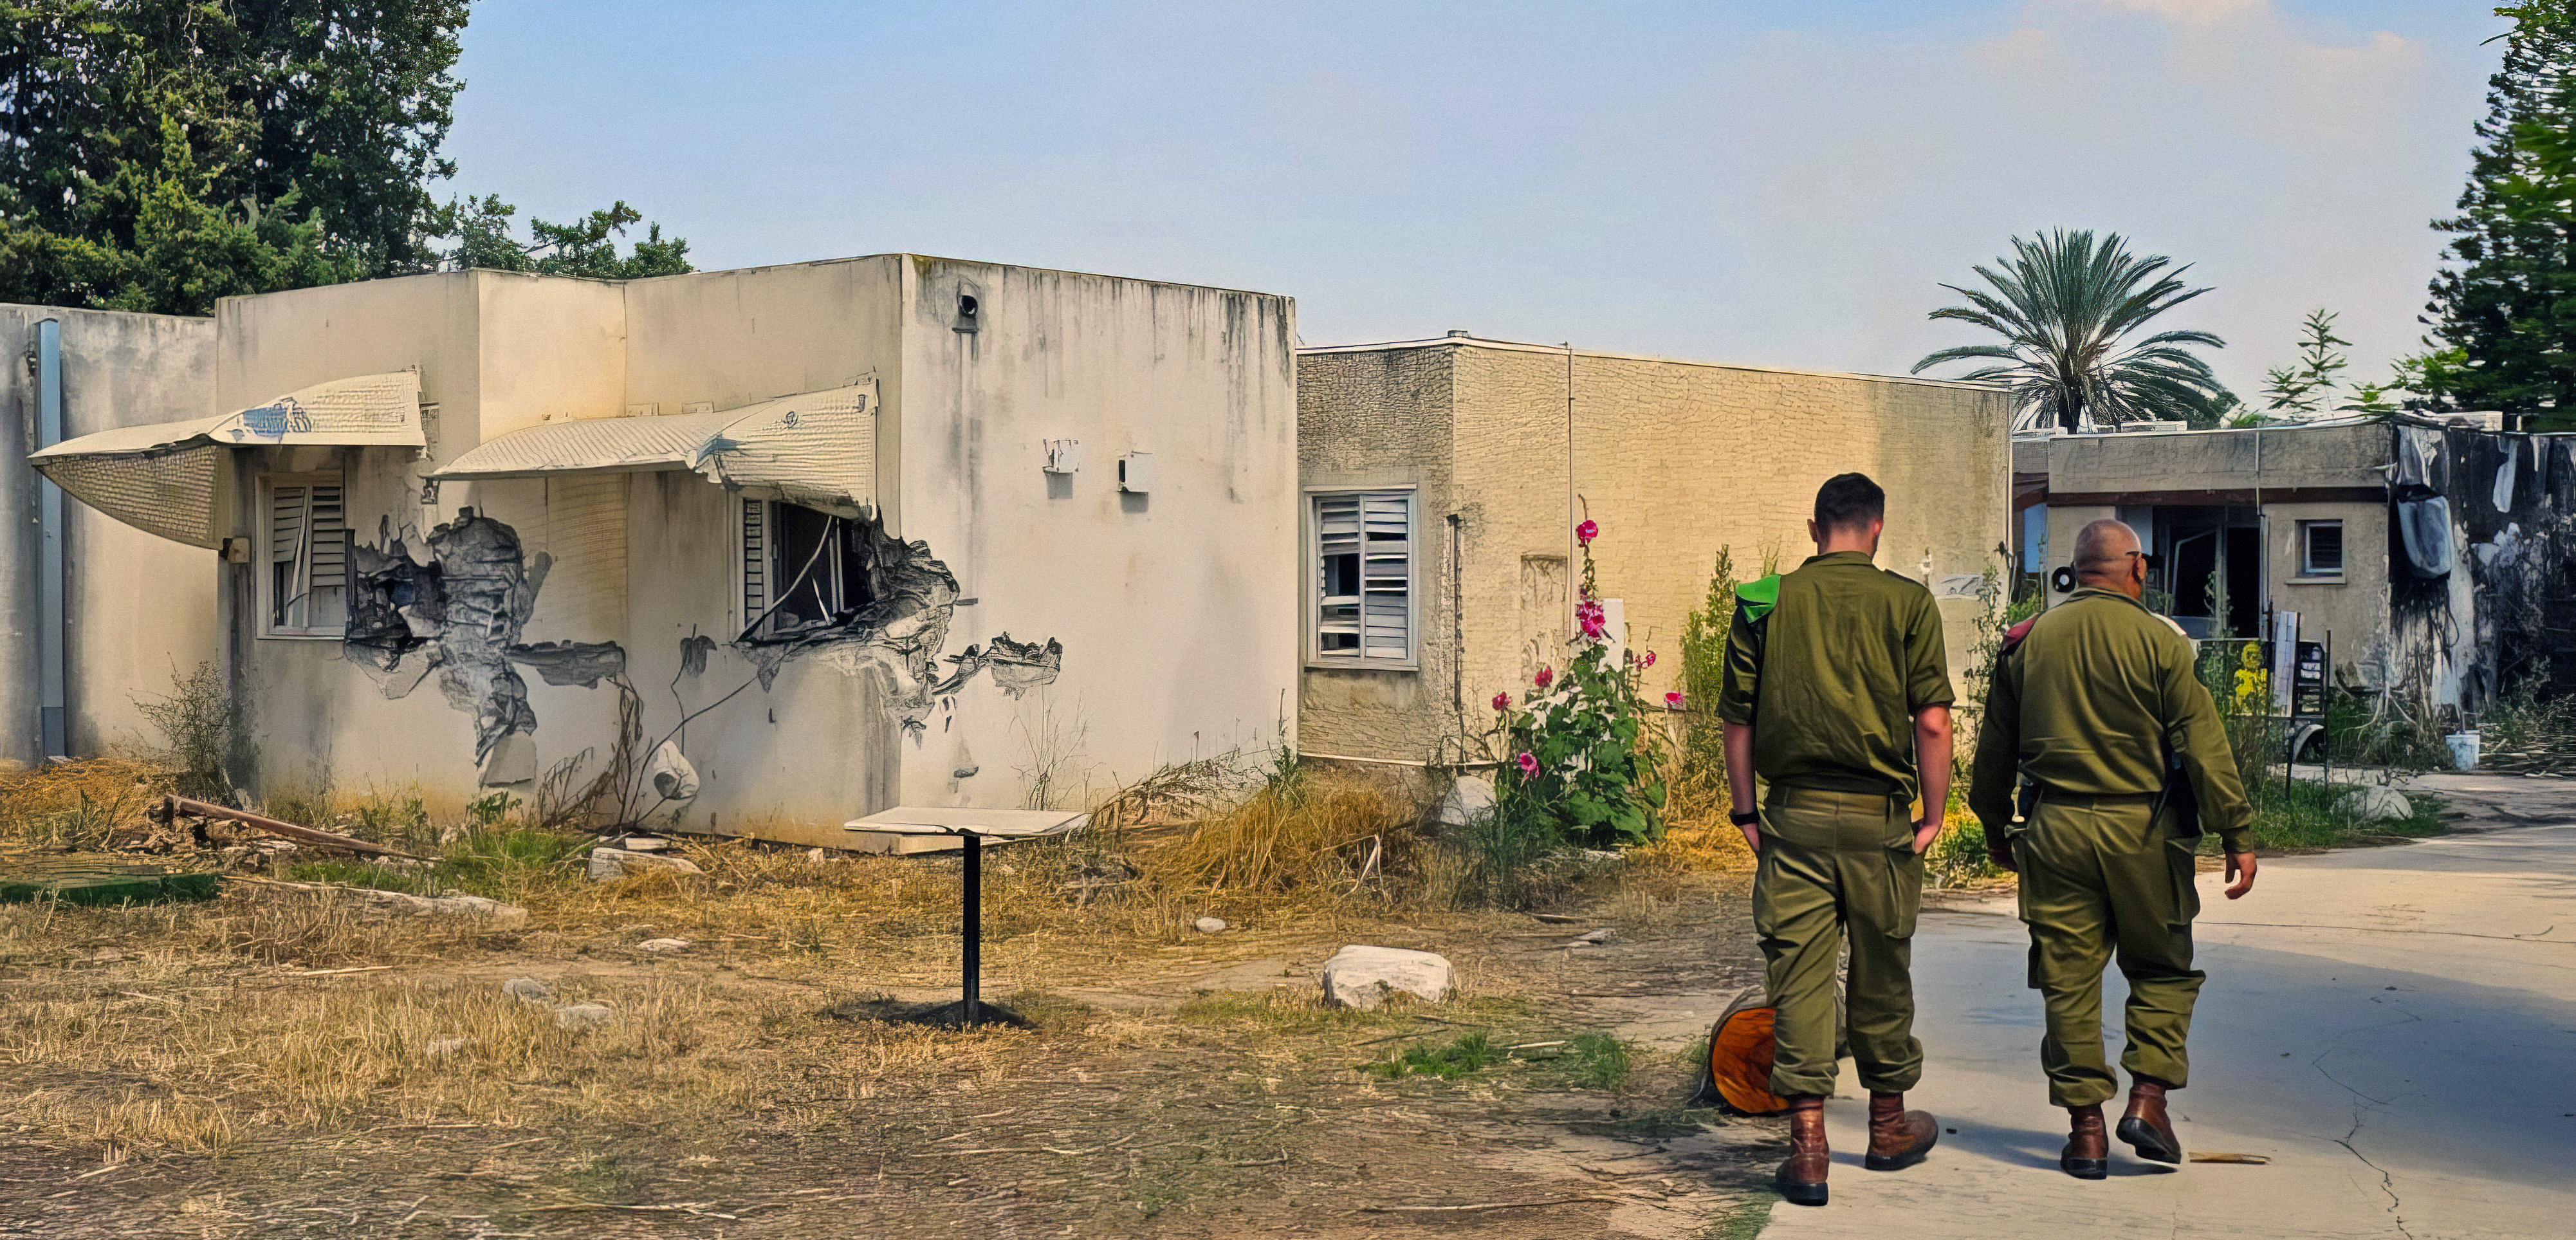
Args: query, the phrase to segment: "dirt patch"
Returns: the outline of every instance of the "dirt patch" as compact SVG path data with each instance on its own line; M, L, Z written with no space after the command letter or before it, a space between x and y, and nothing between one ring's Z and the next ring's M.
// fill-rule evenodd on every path
M963 1227L1001 1236L1293 1235L1695 1236L1761 1200L1777 1129L1676 1106L1692 1085L1692 1025L1758 976L1740 875L1661 873L1559 908L1583 921L1350 906L1301 915L1246 901L1226 910L1241 928L1200 936L1174 910L1103 913L1091 929L1057 915L988 914L988 991L1016 1005L1034 1029L960 1034L828 1017L824 1009L862 997L949 998L956 961L946 862L714 856L695 885L657 876L535 894L529 928L504 934L437 922L384 922L286 891L241 887L209 905L118 911L0 909L0 1228L40 1236L948 1235ZM1464 993L1452 1002L1357 1015L1318 1007L1312 969L1347 941L1441 950L1457 964ZM1453 1078L1372 1074L1360 1066L1473 1034L1504 1050L1496 1062ZM1623 1080L1585 1084L1559 1045L1587 1032L1615 1033L1634 1049ZM609 1024L573 1029L499 988L520 975L617 1013ZM675 954L640 949L656 936L691 940ZM838 917L872 891L868 917ZM1606 944L1568 946L1597 927Z

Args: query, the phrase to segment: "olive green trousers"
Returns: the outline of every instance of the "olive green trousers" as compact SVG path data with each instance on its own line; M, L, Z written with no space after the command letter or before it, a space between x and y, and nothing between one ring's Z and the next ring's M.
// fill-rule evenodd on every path
M2119 1090L2104 1056L2102 993L2104 965L2114 960L2129 985L2122 1067L2179 1089L2187 1083L2186 1039L2197 994L2206 975L2192 967L2191 923L2200 905L2194 882L2198 837L2178 834L2171 813L2151 823L2151 797L2078 797L2047 793L2012 846L2019 873L2019 912L2030 933L2029 986L2042 992L2047 1024L2040 1052L2054 1106L2083 1106L2109 1101Z
M1766 959L1766 987L1776 1013L1773 1094L1831 1096L1837 1079L1836 964L1847 936L1850 949L1845 1013L1849 1046L1863 1086L1874 1092L1903 1092L1919 1081L1923 1061L1921 1045L1910 1033L1915 1012L1910 971L1911 942L1918 911L1923 869L1904 804L1885 796L1774 787L1766 803L1754 895L1755 928Z

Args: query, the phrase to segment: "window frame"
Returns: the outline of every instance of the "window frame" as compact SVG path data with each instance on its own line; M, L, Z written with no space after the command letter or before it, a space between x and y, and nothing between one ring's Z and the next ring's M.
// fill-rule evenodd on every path
M1422 583L1424 546L1419 488L1411 484L1362 485L1336 484L1302 487L1300 564L1303 619L1301 624L1302 664L1305 668L1393 672L1419 672L1422 663L1423 627ZM1401 497L1405 507L1406 549L1405 605L1406 649L1403 658L1367 656L1364 635L1360 652L1328 655L1321 650L1323 592L1321 505L1327 499L1358 498L1364 505L1369 497ZM1365 626L1365 593L1363 589L1362 615Z
M348 517L348 489L345 470L260 473L256 485L258 519L253 555L259 639L291 641L344 641L347 636L354 570L350 555L352 530ZM331 624L280 625L275 621L278 605L274 568L275 560L276 493L279 487L310 487L329 486L339 489L339 519L341 590L340 618ZM305 568L305 595L312 593L309 562ZM309 489L303 519L309 529L311 506Z
M2349 547L2344 538L2346 522L2343 518L2299 519L2296 529L2297 578L2309 581L2338 581L2345 578ZM2332 527L2336 530L2337 558L2334 568L2320 568L2314 564L2313 532L2324 527Z
M794 573L781 567L778 557L780 547L778 510L783 507L798 507L832 519L833 538L847 539L853 523L848 517L779 500L742 497L734 511L733 574L734 627L738 638L755 644L795 640L773 632L749 632L754 622L771 610L778 601L774 592ZM849 587L846 564L837 554L816 567L829 569L830 601L835 611L847 608ZM749 576L754 553L749 545L754 507L760 513L758 532L761 543L757 553L762 576L756 608Z

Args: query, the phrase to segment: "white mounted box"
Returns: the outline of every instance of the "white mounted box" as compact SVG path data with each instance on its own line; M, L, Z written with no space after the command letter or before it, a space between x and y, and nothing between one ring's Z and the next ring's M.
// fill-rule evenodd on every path
M1124 492L1141 494L1151 492L1155 477L1153 456L1149 453L1132 452L1119 457L1118 468L1119 489Z
M1048 473L1070 475L1078 472L1080 465L1080 442L1074 439L1050 439L1043 441L1047 457L1044 471Z

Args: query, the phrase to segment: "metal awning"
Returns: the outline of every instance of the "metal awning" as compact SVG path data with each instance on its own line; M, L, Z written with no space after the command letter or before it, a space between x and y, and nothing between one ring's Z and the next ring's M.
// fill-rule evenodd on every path
M424 447L417 372L401 371L336 380L304 388L259 406L209 418L113 429L68 440L30 455L29 462L47 478L95 510L138 529L193 546L217 549L228 522L229 449L304 445Z
M856 518L873 500L877 384L873 379L842 388L793 395L714 412L637 417L582 419L545 424L496 438L471 450L429 476L439 481L479 481L600 472L642 472L685 469L752 496L779 499Z

